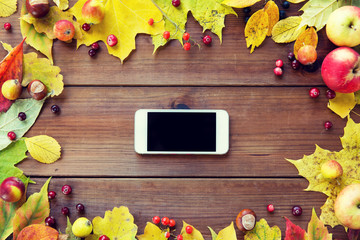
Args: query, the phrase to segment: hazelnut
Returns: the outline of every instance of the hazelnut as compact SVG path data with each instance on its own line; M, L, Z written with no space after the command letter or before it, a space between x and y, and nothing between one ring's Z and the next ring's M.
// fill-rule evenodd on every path
M27 88L28 93L32 96L31 97L37 100L42 100L47 94L47 89L45 85L39 80L34 80L30 82Z
M255 227L256 223L256 216L255 212L250 209L243 209L238 215L236 219L236 226L237 226L239 230L244 231L242 232L250 231Z
M46 16L48 13L50 9L48 0L26 0L26 6L27 10L30 14L36 18L40 18Z

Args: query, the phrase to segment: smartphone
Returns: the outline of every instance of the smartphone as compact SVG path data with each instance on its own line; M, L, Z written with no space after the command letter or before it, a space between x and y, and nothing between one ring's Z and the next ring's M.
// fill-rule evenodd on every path
M229 114L224 110L201 110L179 109L141 109L135 112L134 143L135 151L140 154L210 154L219 155L227 153L229 149Z

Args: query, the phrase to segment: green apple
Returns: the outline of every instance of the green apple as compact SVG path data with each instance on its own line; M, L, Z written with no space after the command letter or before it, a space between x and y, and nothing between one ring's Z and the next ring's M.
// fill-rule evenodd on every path
M356 46L360 44L360 8L355 6L344 6L337 9L331 13L328 19L326 26L326 32L327 36L331 42L338 46L343 46L352 47Z
M321 172L324 178L330 179L334 179L339 177L342 176L343 172L342 166L337 161L333 160L330 160L322 164L321 168Z
M360 184L351 184L343 189L338 195L335 202L334 207L335 214L338 219L342 225L351 229L360 229Z

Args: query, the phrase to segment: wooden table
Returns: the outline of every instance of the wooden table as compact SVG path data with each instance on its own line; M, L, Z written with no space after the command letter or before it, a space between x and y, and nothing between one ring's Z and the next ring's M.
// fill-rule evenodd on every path
M212 238L206 226L210 226L217 232L230 224L242 208L252 208L260 218L265 218L270 226L279 225L284 237L285 225L284 215L306 230L313 206L318 215L326 197L320 193L303 191L308 183L285 158L296 159L314 152L315 144L333 151L341 150L340 139L346 122L327 109L326 88L321 80L320 69L312 73L302 70L292 70L286 54L293 49L293 44L276 44L269 38L250 56L244 37L244 13L237 9L238 17L228 15L226 19L222 46L212 33L213 43L210 47L202 46L200 51L195 48L186 53L175 40L152 56L153 47L149 36L140 35L136 38L137 48L122 66L119 60L107 54L104 43L100 44L101 50L94 59L89 57L85 45L76 50L76 43L68 44L56 41L53 48L55 64L61 67L66 87L60 96L47 101L37 121L26 136L46 134L56 138L62 146L62 158L54 164L44 165L29 158L18 166L38 184L29 186L29 194L38 191L48 177L53 176L49 189L58 192L56 199L51 201L51 214L56 218L59 228L64 231L66 223L59 210L64 206L70 207L72 222L79 216L75 211L75 204L82 202L86 208L85 216L91 219L96 216L103 216L105 211L123 205L129 207L141 234L147 222L155 215L172 217L177 221L180 231L182 219L201 230L206 240ZM193 109L226 109L230 116L230 152L224 156L142 156L134 153L134 114L137 109L146 108L174 109L179 104L185 104ZM10 21L14 26L11 33L0 30L0 39L14 45L21 41L18 13L0 22ZM320 62L334 46L328 41L324 29L319 34L318 56ZM196 39L201 40L202 29L189 14L188 31ZM285 64L283 78L276 77L273 72L276 59L283 59ZM73 186L73 193L69 198L61 194L61 187L64 183ZM321 97L312 100L308 94L309 89L315 86L320 87ZM304 213L299 217L291 216L292 205L301 205ZM346 238L342 227L330 229L335 238ZM57 103L61 108L61 115L52 114L49 107ZM299 15L299 5L292 5L287 15ZM329 132L324 129L323 124L328 119L335 125ZM276 207L275 213L267 213L266 206L271 203ZM237 230L238 239L243 239L243 234ZM25 52L35 51L26 45ZM354 115L355 122L359 122L360 118ZM6 51L1 51L3 57Z

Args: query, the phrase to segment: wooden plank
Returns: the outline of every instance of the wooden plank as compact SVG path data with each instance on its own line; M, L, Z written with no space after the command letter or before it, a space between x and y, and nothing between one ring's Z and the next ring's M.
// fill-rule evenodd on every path
M160 87L67 87L61 96L46 103L40 117L27 135L28 137L43 134L52 136L59 141L63 149L61 161L48 165L38 163L28 159L19 165L29 176L45 176L49 175L62 176L177 176L218 176L227 177L261 176L265 177L298 176L297 169L283 158L300 159L305 154L313 154L316 144L332 151L339 151L341 147L339 136L343 136L343 128L346 122L326 108L325 88L321 88L321 96L317 99L309 98L307 87L258 87L254 88L228 87L217 88L187 87ZM194 109L226 109L230 116L230 152L224 156L142 156L135 153L133 145L133 124L135 111L142 108L170 108L182 102ZM55 115L48 109L55 103L61 107L61 114ZM324 130L323 123L328 120L333 121L334 127L329 131ZM354 121L359 122L360 118L354 115Z
M305 230L310 219L312 207L320 216L320 206L326 201L326 196L320 193L303 191L307 184L306 180L302 179L225 179L221 178L213 179L123 179L116 178L108 179L98 179L84 178L80 179L52 178L49 190L56 191L57 195L55 199L51 201L51 215L55 217L58 223L57 227L63 232L66 226L65 217L61 215L61 208L67 206L70 210L70 218L72 222L80 216L75 210L75 205L82 202L85 206L85 216L91 219L97 216L103 217L106 210L111 210L115 207L127 206L134 217L135 221L139 228L137 233L142 234L146 223L151 220L153 216L157 215L161 217L168 216L178 222L176 234L181 230L183 220L199 229L207 240L211 238L207 225L211 227L217 232L230 224L236 217L239 211L245 208L254 209L258 219L265 218L270 226L278 225L282 231L284 237L285 225L284 215ZM329 230L334 233L333 239L345 238L344 230L341 226ZM303 214L299 217L295 217L290 213L293 205L300 205L303 209ZM38 191L46 179L34 178L38 185L30 185L30 193ZM65 184L72 185L73 191L71 195L66 196L61 193L61 187ZM266 207L269 203L274 204L276 209L274 213L268 213ZM237 229L237 235L239 240L243 239L243 234Z
M153 46L149 35L139 35L136 39L136 49L129 57L123 66L118 59L107 54L105 45L101 43L101 50L94 59L88 56L88 47L83 46L76 50L76 43L67 44L59 41L55 41L53 49L55 64L61 67L65 84L70 85L162 85L243 86L269 85L280 86L291 86L298 85L302 86L323 84L319 70L314 73L309 73L303 70L293 71L287 58L287 53L293 50L293 43L287 44L275 44L269 37L252 55L246 47L244 32L245 25L244 20L244 14L241 9L237 9L238 18L233 15L226 17L225 23L226 27L223 31L223 41L221 46L219 40L214 34L210 34L213 38L213 43L211 47L204 46L201 42L201 47L199 51L195 45L191 51L184 51L178 41L173 41L153 55ZM13 24L13 32L0 31L0 39L13 45L18 44L21 40L20 28L18 24L19 12L6 19ZM319 63L334 46L328 41L324 29L319 34L319 48L318 46ZM189 20L187 26L187 30L196 41L200 41L203 35L201 26L189 15ZM273 71L276 59L283 59L285 63L283 77L279 78L274 75ZM292 4L291 8L286 11L288 16L299 15L298 10L302 4L298 5ZM263 6L260 4L252 8L253 12ZM26 46L25 52L34 51L31 47ZM1 51L0 57L5 56L5 51ZM76 0L71 0L70 7L74 4Z

